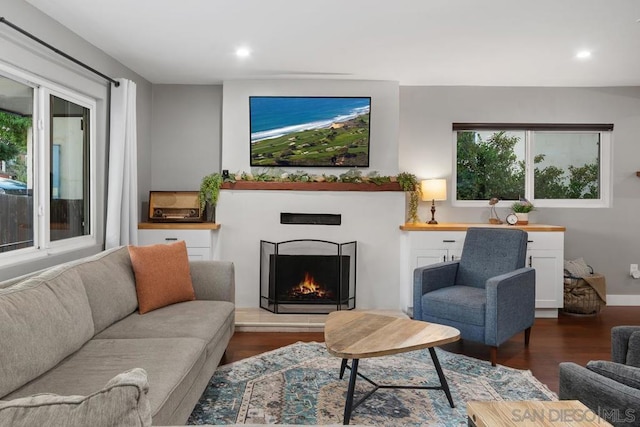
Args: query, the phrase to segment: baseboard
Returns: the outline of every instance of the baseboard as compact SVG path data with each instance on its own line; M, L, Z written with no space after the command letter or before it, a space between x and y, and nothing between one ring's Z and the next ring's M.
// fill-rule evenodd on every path
M610 294L606 296L608 306L640 306L640 295L610 295Z

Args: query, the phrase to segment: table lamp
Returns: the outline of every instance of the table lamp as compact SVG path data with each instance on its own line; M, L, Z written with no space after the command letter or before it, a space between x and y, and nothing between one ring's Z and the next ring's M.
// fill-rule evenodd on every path
M421 181L421 186L422 200L427 201L431 200L432 203L431 208L431 213L432 217L428 224L439 224L435 219L435 200L442 201L447 200L446 193L446 179L429 179Z

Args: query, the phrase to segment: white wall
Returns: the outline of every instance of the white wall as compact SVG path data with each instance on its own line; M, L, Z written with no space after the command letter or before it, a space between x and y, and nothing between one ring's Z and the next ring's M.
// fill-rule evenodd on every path
M215 258L233 261L235 265L236 293L236 303L238 307L259 307L260 240L267 240L275 243L293 239L318 239L341 243L357 240L357 273L356 308L400 309L400 233L399 226L404 220L405 195L401 192L381 192L283 191L223 190L216 211L216 220L222 225L219 230ZM338 226L316 225L280 225L280 212L342 214L342 224Z
M358 308L400 308L398 279L400 274L400 232L398 227L404 220L405 195L399 192L356 192L238 191L222 190L215 216L221 224L216 257L234 262L236 267L236 303L241 307L257 307L259 303L259 241L266 240L277 242L292 239L317 238L341 243L356 240L358 244L358 255L356 303ZM399 86L393 82L318 80L237 80L225 82L223 88L222 168L234 172L250 170L249 96L257 95L268 96L371 96L370 167L362 172L375 170L384 175L395 175L398 171L398 128ZM341 213L342 226L294 225L279 224L280 212L313 213ZM309 172L319 174L325 173L337 175L345 172L347 168L310 168Z
M565 259L583 258L607 279L608 294L627 295L640 295L640 281L629 278L629 263L640 263L640 179L635 175L640 168L638 141L640 133L640 87L596 88L521 88L499 87L400 87L400 123L399 156L400 169L415 173L419 177L447 178L450 184L453 171L453 140L451 124L455 122L582 123L613 123L613 200L610 208L539 208L529 216L533 222L565 226ZM437 215L439 222L488 222L488 208L453 208L450 200L439 204ZM420 208L420 218L427 218L429 205L423 201ZM497 205L499 214L504 217L509 207ZM640 302L640 298L636 301L627 301L631 304Z
M397 82L373 81L321 80L304 80L239 80L225 81L223 87L222 168L234 172L250 171L250 157L249 96L368 96L372 97L370 125L370 168L362 168L364 173L368 171L376 171L383 175L395 175L398 171L398 152L397 148L398 130L399 87ZM313 168L313 173L338 175L345 172L347 168ZM288 168L294 170L301 168Z

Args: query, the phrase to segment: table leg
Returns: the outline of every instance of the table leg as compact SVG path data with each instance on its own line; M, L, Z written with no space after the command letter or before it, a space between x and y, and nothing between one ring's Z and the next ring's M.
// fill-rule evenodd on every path
M434 348L430 346L429 351L441 384L442 389L443 389L451 407L451 409L455 407L447 382L441 367Z
M344 372L347 366L347 359L342 359L341 365L339 378L342 379L344 375Z
M359 359L353 359L352 362L351 370L348 388L346 399L343 422L344 425L348 425L350 421L351 414L353 403L353 398L357 373ZM343 363L345 363L346 359L343 359Z

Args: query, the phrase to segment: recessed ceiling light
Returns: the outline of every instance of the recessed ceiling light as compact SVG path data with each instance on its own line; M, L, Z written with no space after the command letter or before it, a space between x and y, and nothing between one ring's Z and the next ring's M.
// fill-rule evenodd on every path
M246 58L250 56L251 52L249 48L245 47L241 47L236 50L236 56L239 58Z
M587 50L581 50L583 51L579 51L576 55L576 58L581 59L586 59L590 57L591 57L591 52Z

